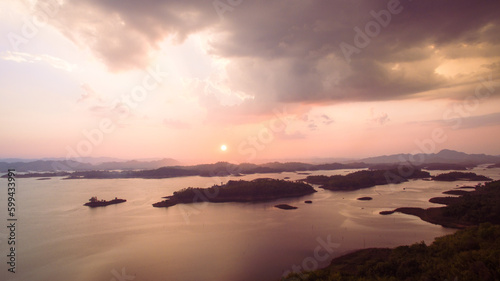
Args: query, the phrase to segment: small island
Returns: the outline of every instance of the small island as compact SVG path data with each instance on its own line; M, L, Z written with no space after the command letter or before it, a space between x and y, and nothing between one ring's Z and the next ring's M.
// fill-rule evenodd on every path
M492 179L482 175L478 175L474 173L470 172L448 172L450 173L445 173L432 177L432 180L437 181L491 181Z
M89 202L85 203L84 206L93 207L99 207L122 203L127 201L124 199L118 199L116 196L115 199L109 201L103 200L98 200L96 196L89 198Z
M289 210L298 209L298 207L293 206L286 204L277 204L279 205L275 205L274 207L285 210Z
M153 207L170 207L180 203L185 204L201 202L210 202L214 203L231 202L254 202L275 200L283 198L298 197L311 194L317 191L313 187L308 184L301 182L296 182L274 179L264 178L250 181L238 180L240 181L229 181L225 184L221 185L215 185L209 188L195 188L191 187L174 192L172 196L166 196L167 200L159 202L153 204Z

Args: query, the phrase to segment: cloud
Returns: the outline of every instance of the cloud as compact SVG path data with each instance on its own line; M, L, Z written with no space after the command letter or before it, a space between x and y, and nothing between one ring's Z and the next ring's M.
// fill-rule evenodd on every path
M353 55L351 62L347 62L339 46L343 41L354 45L355 27L363 28L374 20L370 12L386 9L387 1L361 1L351 4L345 1L285 2L275 1L259 13L259 20L255 20L254 16L260 8L251 6L255 11L236 11L238 17L232 21L226 36L213 44L215 54L236 59L230 64L233 86L264 101L303 102L318 102L360 100L385 100L409 97L416 93L455 85L464 82L447 79L435 71L442 61L459 57L490 57L498 61L498 43L500 35L491 32L498 29L499 21L492 9L499 9L499 3L484 1L471 5L468 1L412 2L402 1L403 12L392 16L392 20L359 54ZM432 11L433 17L424 11ZM393 69L397 63L399 68Z
M47 64L55 68L64 70L69 72L73 71L76 67L76 65L70 63L60 58L52 56L46 54L38 55L28 53L7 51L7 52L0 54L0 58L4 60L17 62L20 63L35 63L42 62Z
M273 108L275 104L308 103L331 103L351 101L375 101L412 98L418 93L441 89L438 97L455 97L447 90L455 86L477 81L475 77L490 73L500 62L500 18L498 14L500 2L485 0L471 2L467 0L425 1L400 1L400 12L392 14L387 26L379 25L380 31L347 60L340 46L343 42L355 46L356 28L364 31L368 23L378 23L373 14L386 9L389 1L376 0L344 1L302 1L298 0L246 1L229 11L220 20L212 0L187 1L151 0L143 1L82 0L78 1L65 1L53 23L65 35L79 45L89 49L113 71L127 70L146 66L163 41L168 40L174 44L182 42L190 35L201 32L207 33L210 56L230 60L226 66L227 78L224 85L213 84L217 98L233 92L230 97L254 97L241 102L229 100L228 104L236 106L241 115L262 107ZM442 63L462 58L487 59L492 63L452 77L435 71ZM500 79L497 73L493 79Z
M121 127L124 127L127 123L132 121L132 119L137 119L137 115L134 113L132 108L118 99L114 100L108 100L104 99L101 95L94 90L92 86L87 83L83 83L80 87L82 90L81 96L79 98L76 102L79 106L83 108L91 114L92 116L100 118L108 118Z
M98 95L90 85L86 83L85 83L81 85L81 90L82 88L83 92L81 96L77 101L77 103L79 103L93 99L96 99L97 101L97 102L101 103L103 102L102 98Z
M242 104L246 100L254 98L241 92L237 92L233 91L220 81L208 79L187 79L184 81L189 94L194 96L198 96L201 104L210 105L218 105L224 107L233 106Z
M323 124L328 125L329 125L335 122L334 120L327 115L325 114L323 114L319 117L321 117Z
M297 120L307 123L307 128L312 131L314 131L320 128L328 126L336 121L333 120L333 119L326 114L314 115L309 115L305 114L302 118L302 119Z
M98 97L97 98L85 97L85 94L79 99L78 103L81 103L84 108L94 117L102 119L109 119L117 126L122 128L127 127L141 119L144 119L145 117L139 115L131 108L126 104L118 100L107 102L103 100Z
M309 123L308 126L309 129L313 131L317 129L319 127L314 123Z
M373 125L377 125L381 126L385 124L390 121L388 114L384 112L382 113L375 113L375 112L374 108L371 108L370 113L370 118L368 119L368 123Z
M186 39L188 35L197 32L215 24L218 19L217 15L210 1L159 1L153 0L139 1L83 0L81 1L65 1L60 7L58 15L50 22L55 26L67 37L78 45L89 49L113 71L118 71L144 67L148 65L151 55L158 50L160 43L168 38L174 43L179 43Z

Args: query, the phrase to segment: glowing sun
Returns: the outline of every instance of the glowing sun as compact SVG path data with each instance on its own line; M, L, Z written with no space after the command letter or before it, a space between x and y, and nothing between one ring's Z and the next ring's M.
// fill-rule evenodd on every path
M223 144L223 146L222 144L220 148L221 150L222 151L226 151L227 150L227 146Z

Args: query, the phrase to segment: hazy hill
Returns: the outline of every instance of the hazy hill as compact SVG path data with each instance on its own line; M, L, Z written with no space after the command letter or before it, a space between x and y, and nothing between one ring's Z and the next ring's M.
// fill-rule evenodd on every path
M139 161L135 160L122 162L115 161L111 162L106 162L98 164L91 164L89 163L71 160L38 160L27 162L22 161L16 162L10 162L4 161L0 162L0 171L4 172L10 169L14 169L18 172L44 172L67 171L78 171L101 170L131 170L154 169L166 166L172 166L180 164L177 160L166 158L166 159L151 161Z
M169 158L159 160L151 161L140 161L134 160L123 162L107 162L95 165L95 169L104 170L127 170L148 169L156 169L161 167L170 166L174 166L180 164L180 162L176 160Z
M90 170L94 168L93 164L86 163L70 160L37 160L30 162L14 162L10 163L6 162L0 162L0 171L5 172L9 169L14 169L18 172L30 172L28 171L37 172L44 172L67 171L75 171Z
M414 155L408 154L401 154L387 155L367 158L359 160L360 161L369 164L383 164L398 163L404 161L412 160L417 161L422 161L421 165L422 164L447 163L448 164L482 164L495 163L500 162L500 156L495 156L483 154L469 154L452 150L444 149L437 153L427 154L422 153Z

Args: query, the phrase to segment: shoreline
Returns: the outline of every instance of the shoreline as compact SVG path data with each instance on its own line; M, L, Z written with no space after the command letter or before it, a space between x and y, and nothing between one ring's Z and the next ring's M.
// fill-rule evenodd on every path
M474 210L466 210L465 205L470 204L470 198L477 198L488 197L491 192L494 196L494 189L492 189L499 181L492 181L494 182L489 182L484 185L479 185L472 191L466 191L459 189L454 189L442 192L441 194L460 195L456 197L449 196L443 197L431 197L428 201L435 204L442 204L446 206L424 208L414 207L400 207L393 210L382 211L378 213L381 215L390 215L396 212L409 215L417 216L422 220L430 223L450 228L460 229L479 224L471 221L468 217L463 215L459 217L458 215L453 213L458 207L463 214ZM479 208L474 205L469 206Z
M457 271L443 270L449 268L461 268L458 273L463 281L469 279L461 276L465 272L479 278L484 271L493 276L499 272L495 269L500 266L497 250L500 246L500 209L496 206L500 199L500 179L480 185L473 191L465 191L456 189L443 192L443 194L460 194L460 197L433 197L428 201L447 205L440 207L431 207L426 209L413 207L401 207L393 210L378 212L382 215L389 215L397 212L419 217L421 220L448 228L459 229L454 234L436 237L433 243L427 245L423 242L392 248L368 248L360 249L333 259L327 267L316 270L291 274L279 280L311 280L359 280L393 280L423 280L414 276L437 278L435 277L442 274L443 280L456 276ZM481 263L481 274L477 269L465 266L462 259L465 255L469 257L474 256L475 264ZM441 265L436 268L435 263ZM449 256L443 259L443 255Z
M417 216L422 220L429 223L442 226L443 227L459 229L463 229L467 227L474 225L472 224L466 224L457 222L452 219L449 219L443 216L443 212L446 207L433 207L425 209L416 207L401 207L395 209L391 211L383 211L379 213L382 215L390 215L397 212L403 214Z

